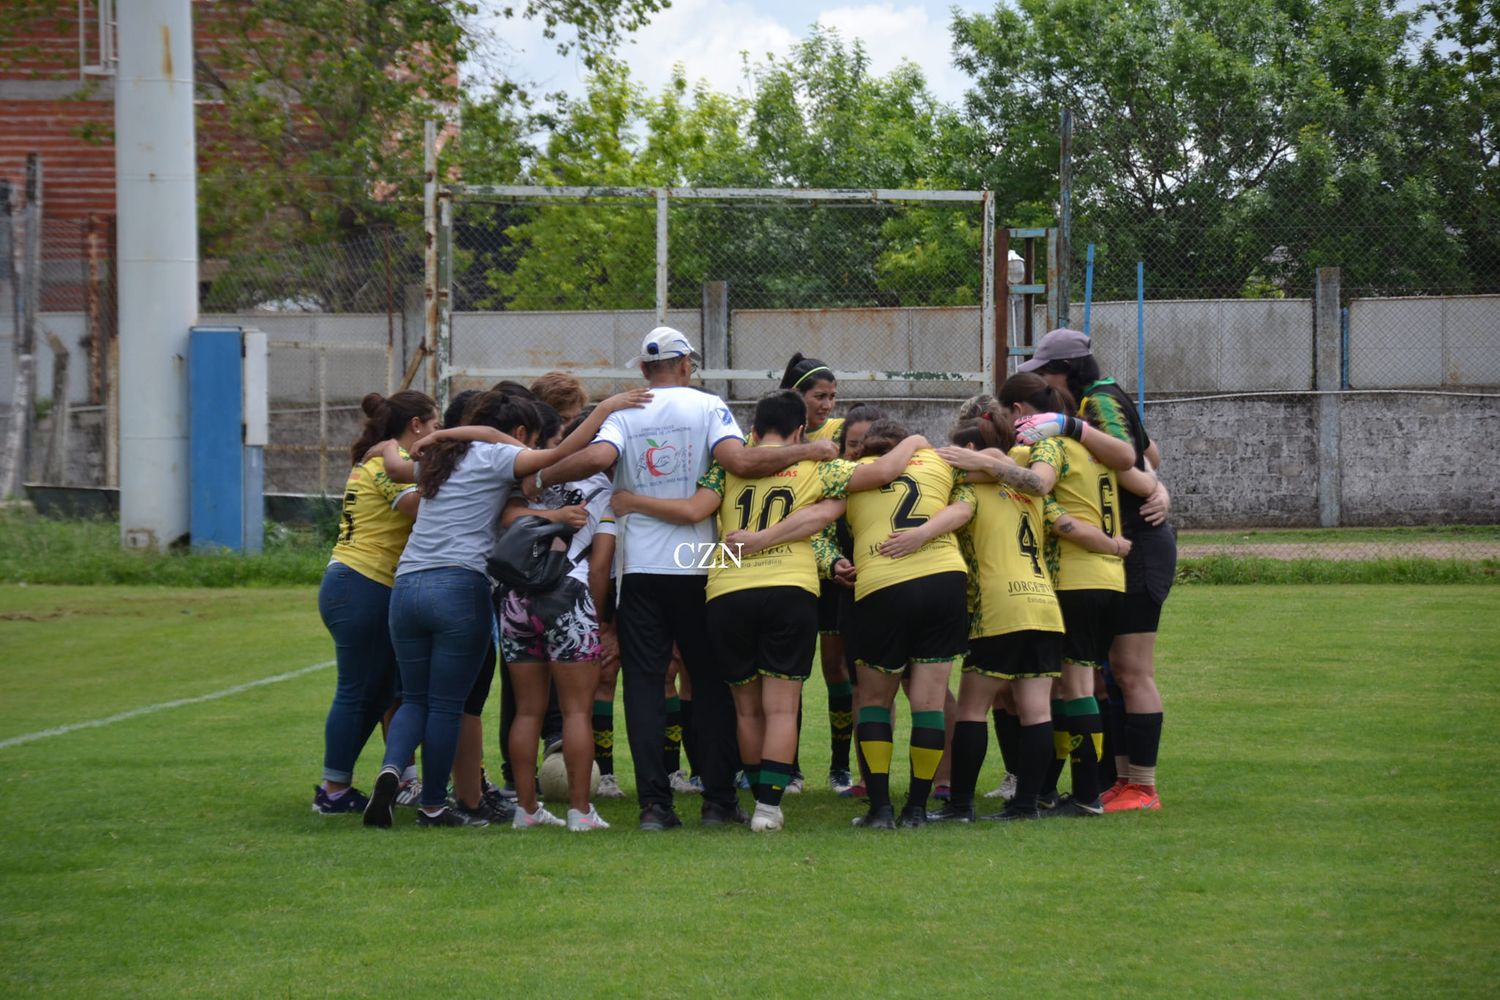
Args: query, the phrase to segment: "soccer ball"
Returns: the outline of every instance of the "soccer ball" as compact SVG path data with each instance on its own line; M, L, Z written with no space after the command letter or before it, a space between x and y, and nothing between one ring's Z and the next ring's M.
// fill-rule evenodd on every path
M538 793L545 800L566 804L569 798L569 793L566 766L563 753L557 752L545 757L537 772ZM597 792L600 781L600 772L596 762L591 762L590 791L591 799Z

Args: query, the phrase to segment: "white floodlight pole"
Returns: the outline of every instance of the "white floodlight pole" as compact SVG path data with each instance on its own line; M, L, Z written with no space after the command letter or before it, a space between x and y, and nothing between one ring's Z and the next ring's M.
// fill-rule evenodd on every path
M196 216L193 45L190 0L133 0L118 18L118 68L115 83L115 136L117 184L120 413L120 522L122 543L128 547L164 547L188 533L190 520L187 356L189 329L198 319L198 252Z

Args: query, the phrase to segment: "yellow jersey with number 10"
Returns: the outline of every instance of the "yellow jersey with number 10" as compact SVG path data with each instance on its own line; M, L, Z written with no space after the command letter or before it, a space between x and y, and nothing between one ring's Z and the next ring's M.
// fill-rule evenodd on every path
M785 519L794 511L828 498L843 499L855 465L851 462L837 460L826 462L803 461L765 478L745 479L729 473L716 463L699 481L699 485L717 491L722 499L717 517L720 540L733 530L763 530ZM710 564L706 588L706 600L737 591L780 586L796 586L816 595L820 589L813 540L804 538L775 546L741 558L737 565L724 548L719 548Z
M942 572L966 572L966 566L953 533L945 533L927 542L916 552L895 560L879 553L879 546L891 535L920 525L951 503L960 501L975 505L973 489L960 479L960 475L931 449L918 450L901 475L883 488L850 493L846 517L854 537L855 563L857 570L855 600L886 587ZM860 464L876 461L874 457L861 459Z
M1031 447L1030 465L1048 464L1058 475L1045 510L1049 527L1064 513L1098 528L1111 537L1120 537L1117 500L1117 482L1115 472L1096 459L1080 442L1059 436L1044 439ZM1048 532L1048 563L1056 566L1055 589L1060 591L1097 589L1123 592L1125 588L1123 560L1118 556L1092 552L1060 538L1053 532Z

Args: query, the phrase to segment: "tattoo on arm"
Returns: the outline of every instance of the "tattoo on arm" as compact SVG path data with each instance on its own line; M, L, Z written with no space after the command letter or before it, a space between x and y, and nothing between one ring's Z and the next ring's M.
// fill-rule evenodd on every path
M1076 526L1072 521L1066 521L1056 525L1056 530L1063 534L1071 534L1074 530Z
M990 470L996 479L1005 484L1027 493L1040 496L1046 493L1038 476L1028 469L1011 463L997 462L994 468Z

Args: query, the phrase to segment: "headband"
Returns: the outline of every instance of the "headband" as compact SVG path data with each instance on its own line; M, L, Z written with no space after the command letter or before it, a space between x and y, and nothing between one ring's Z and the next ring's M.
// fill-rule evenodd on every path
M793 390L797 388L810 376L821 371L831 373L831 369L825 365L820 365L810 369L797 379L792 386Z

